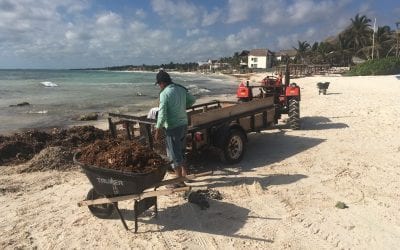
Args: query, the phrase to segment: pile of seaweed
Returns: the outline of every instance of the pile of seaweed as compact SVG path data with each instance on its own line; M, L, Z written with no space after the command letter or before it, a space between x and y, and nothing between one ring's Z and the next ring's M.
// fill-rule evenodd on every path
M93 126L78 126L67 129L54 129L50 131L29 130L25 132L17 133L10 136L0 136L0 165L13 165L27 162L44 149L50 147L59 147L63 149L60 155L65 154L62 152L67 152L71 153L78 148L91 144L97 140L109 137L109 133ZM70 160L72 161L72 156Z
M159 155L137 141L120 139L113 139L111 140L98 140L92 144L86 146L80 149L78 161L85 164L99 167L134 173L148 173L156 171L159 167L164 166L167 162Z

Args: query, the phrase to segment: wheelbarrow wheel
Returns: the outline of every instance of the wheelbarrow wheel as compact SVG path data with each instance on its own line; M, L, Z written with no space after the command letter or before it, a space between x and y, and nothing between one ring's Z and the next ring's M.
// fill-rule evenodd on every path
M110 217L113 214L114 210L114 205L112 204L102 204L98 205L89 205L88 207L91 213L95 216L102 219L106 219ZM90 189L87 195L87 200L94 200L99 198L103 198L107 197L96 192L94 188L93 188L91 189Z

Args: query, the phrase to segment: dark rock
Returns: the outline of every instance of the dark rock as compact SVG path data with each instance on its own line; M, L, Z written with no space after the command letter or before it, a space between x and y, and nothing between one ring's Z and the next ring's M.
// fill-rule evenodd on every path
M205 209L209 208L209 203L205 195L201 193L196 191L197 192L190 192L189 196L188 197L188 201L191 203L195 204L199 206L201 210L205 210Z
M207 189L205 190L197 190L198 193L203 194L206 198L218 200L222 200L223 199L222 195L219 191L211 189Z
M19 103L15 105L10 105L10 107L17 107L15 106L19 107L26 106L30 106L30 103L26 102L21 102L23 103Z
M344 202L338 201L335 206L336 208L343 209L348 208L348 207Z
M90 114L82 115L77 119L80 121L90 121L97 120L98 118L98 114L96 113L88 113Z

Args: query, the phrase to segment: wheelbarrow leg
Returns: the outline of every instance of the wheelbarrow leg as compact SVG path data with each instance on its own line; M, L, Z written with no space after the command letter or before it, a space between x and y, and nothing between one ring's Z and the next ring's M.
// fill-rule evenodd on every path
M157 196L154 204L154 217L157 218L158 216L158 204L157 199L158 201ZM154 190L155 192L157 188L154 188Z
M125 229L128 231L129 229L121 212L118 207L118 203L116 202L113 203L113 204L120 218ZM137 231L136 220L136 216L135 219L135 232Z
M135 227L135 233L137 233L138 227L138 217L139 213L138 208L138 204L139 204L137 200L135 200L134 203L134 211Z

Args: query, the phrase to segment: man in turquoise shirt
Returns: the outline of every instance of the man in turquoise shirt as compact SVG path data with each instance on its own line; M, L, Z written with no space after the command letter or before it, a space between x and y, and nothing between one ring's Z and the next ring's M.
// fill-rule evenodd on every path
M195 101L195 97L189 93L187 89L181 85L173 83L168 73L162 70L156 75L157 83L161 89L160 95L158 116L157 119L155 137L158 141L160 133L160 129L164 128L165 130L167 147L167 153L169 157L173 162L173 168L177 177L187 176L186 162L185 158L186 140L188 121L186 109L192 106ZM180 183L174 187L184 186L184 183Z

